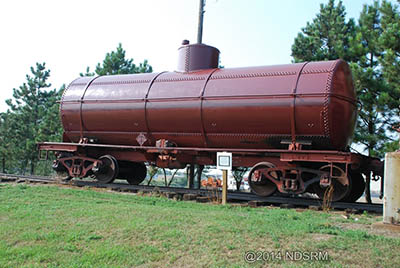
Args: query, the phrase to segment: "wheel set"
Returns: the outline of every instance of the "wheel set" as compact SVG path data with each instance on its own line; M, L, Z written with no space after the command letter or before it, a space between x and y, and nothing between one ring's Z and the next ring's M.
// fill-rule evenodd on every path
M350 171L346 173L343 167L331 164L322 166L318 170L309 168L293 167L285 167L277 168L274 164L267 162L261 162L252 167L249 173L248 180L249 185L252 192L259 196L265 197L273 195L277 190L284 194L299 194L307 192L317 195L319 199L329 199L330 201L355 202L363 195L365 188L365 181L361 173Z
M128 161L117 161L113 156L109 155L105 155L99 158L99 164L93 168L93 174L98 182L103 183L112 183L116 179L128 180L126 181L132 185L137 185L141 183L146 177L147 173L147 169L145 164Z
M350 169L342 164L335 165L331 163L323 165L312 165L296 164L277 166L270 162L261 162L254 165L249 172L248 181L251 191L258 196L265 197L273 195L276 191L286 195L296 195L306 193L315 194L319 199L332 201L353 202L357 201L362 195L365 189L365 182L361 173ZM93 175L98 182L106 184L111 183L116 179L125 180L132 185L138 185L146 179L147 171L146 165L143 163L124 160L117 160L113 155L104 155L96 159L84 156L75 155L60 155L53 165L56 171L61 172L67 171L69 178L77 177L82 178Z

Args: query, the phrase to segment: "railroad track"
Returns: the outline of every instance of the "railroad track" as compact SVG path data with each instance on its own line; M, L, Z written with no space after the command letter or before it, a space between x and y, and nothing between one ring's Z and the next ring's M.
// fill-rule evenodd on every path
M56 180L50 177L43 176L29 175L20 175L10 174L0 173L0 182L5 182L18 181L18 180L31 182L46 183L53 183L57 182Z
M56 183L81 187L87 187L106 188L117 191L138 192L138 191L149 192L158 191L164 193L173 193L177 195L181 195L190 194L195 196L208 197L215 197L221 195L221 191L217 191L208 189L192 189L176 187L153 186L141 185L131 185L124 183L119 183L105 184L92 181L72 180L68 182L62 182L51 177L24 175L17 175L0 173L0 182L23 181L35 183ZM322 201L317 199L308 198L276 196L263 197L257 196L251 193L232 191L228 191L228 200L235 201L247 201L255 206L262 205L282 205L282 204L294 207L322 207ZM356 211L365 211L383 214L383 204L372 204L360 202L353 203L337 202L332 202L329 207L336 209L348 209Z

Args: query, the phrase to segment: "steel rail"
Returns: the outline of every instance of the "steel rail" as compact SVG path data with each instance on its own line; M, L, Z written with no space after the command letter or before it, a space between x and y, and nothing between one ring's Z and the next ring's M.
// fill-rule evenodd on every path
M151 191L157 190L164 193L187 194L192 194L206 197L218 194L218 196L222 195L221 190L199 189L191 189L179 187L154 186L140 185L131 185L124 183L119 183L105 184L94 181L72 180L71 181L62 183L63 184L81 187L86 186L100 188L108 188L114 190L126 190L135 192L140 191L150 192ZM266 197L262 197L249 193L228 190L228 200L237 201L257 201L261 202L265 205L270 205L287 204L295 206L307 207L311 206L322 207L322 201L317 199L298 197L272 196ZM344 202L332 202L329 207L336 209L350 209L373 212L381 214L383 213L383 204L371 204L363 202L350 203ZM49 177L41 176L8 174L0 173L0 181L14 180L21 179L31 182L59 183L61 182Z
M45 176L29 175L20 175L12 174L0 173L0 182L15 181L19 179L35 182L43 182L52 183L57 182L57 181L50 177Z
M103 188L122 189L138 191L153 191L156 187L161 192L171 192L181 194L195 194L203 196L208 196L215 194L215 190L203 189L192 189L176 187L155 186L139 185L131 185L122 183L104 184L96 182L86 181L80 181L72 181L73 185L80 186L87 186ZM271 196L267 197L261 197L251 193L232 191L228 191L228 199L232 200L249 201L257 201L264 202L267 204L290 204L296 206L313 206L322 207L322 201L317 199L298 197ZM330 205L331 208L340 209L349 209L362 210L379 213L383 213L383 204L372 204L361 202L352 203L342 202L332 202ZM219 190L216 192L220 195L223 193Z

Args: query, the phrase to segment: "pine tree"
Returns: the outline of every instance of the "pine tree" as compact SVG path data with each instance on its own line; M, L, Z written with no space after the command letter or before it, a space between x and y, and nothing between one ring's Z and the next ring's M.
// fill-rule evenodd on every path
M148 64L147 60L137 66L133 63L133 59L125 59L125 51L122 47L121 42L115 51L106 54L105 58L102 63L98 63L95 70L95 73L90 72L90 68L88 66L85 73L80 73L81 76L92 76L96 74L99 75L110 75L123 74L146 73L152 73L152 66Z
M394 118L393 109L388 108L389 102L393 108L398 100L388 84L384 74L380 59L388 54L382 47L380 39L384 36L385 31L381 25L380 7L376 1L371 5L364 5L356 26L351 18L347 23L345 17L345 8L340 0L335 7L335 0L330 0L327 5L321 5L320 12L313 21L306 26L296 38L292 48L292 55L295 62L321 60L328 60L341 58L349 62L353 74L353 78L359 101L361 104L354 141L364 145L371 156L382 156L384 151L388 149L392 142L391 127Z
M387 134L388 128L388 121L391 117L391 112L385 108L385 103L383 99L387 91L386 85L378 59L382 56L383 52L379 42L379 38L382 33L379 8L378 2L375 2L371 5L364 5L363 9L360 15L356 29L357 34L351 42L352 45L350 51L359 59L351 64L354 83L357 93L358 98L362 105L362 109L359 110L357 130L355 133L354 142L363 144L367 149L368 155L374 156L381 154L386 142L391 142Z
M54 90L47 98L46 102L47 110L43 117L43 119L40 123L39 127L38 140L41 141L61 141L63 132L60 116L60 106L58 101L60 101L62 94L65 89L65 85L62 85L59 90Z
M18 124L16 124L15 114L14 114L9 111L0 114L0 154L1 172L5 173L14 171L16 160L15 158L17 150L16 146L17 142L16 137L16 132L14 126Z
M13 115L13 119L10 123L10 129L14 130L15 150L15 156L19 165L24 173L26 168L29 165L30 174L34 174L38 159L36 147L37 142L47 140L49 136L53 135L53 132L60 132L60 125L52 126L53 122L45 121L49 116L50 112L54 112L57 96L57 90L49 90L51 84L47 82L50 75L50 70L46 70L45 63L36 63L36 67L31 67L31 75L26 75L26 81L18 88L13 88L13 95L14 99L9 99L5 102L10 106L10 111ZM45 131L48 134L44 135Z
M85 73L80 73L81 78L82 77L87 76L95 76L96 74L95 72L91 72L90 69L89 65L86 69Z
M400 12L398 6L386 1L383 1L380 9L382 16L381 21L382 33L380 37L380 44L384 52L379 60L382 66L383 75L387 83L388 90L383 97L383 99L387 105L388 110L391 110L395 116L392 119L392 128L400 128L400 50ZM399 148L397 141L388 146L393 150Z
M295 62L309 61L330 60L341 58L347 61L353 60L352 56L349 52L349 39L356 34L354 30L355 26L353 18L346 22L346 12L341 0L336 7L334 0L329 0L328 5L320 4L320 12L313 21L312 23L308 23L296 37L292 46L292 55Z

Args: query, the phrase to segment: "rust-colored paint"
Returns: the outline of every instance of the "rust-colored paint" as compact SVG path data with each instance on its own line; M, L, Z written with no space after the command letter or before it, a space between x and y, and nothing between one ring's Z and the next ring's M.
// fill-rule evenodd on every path
M61 101L61 117L65 132L64 141L78 142L81 137L81 125L83 136L103 144L138 145L137 136L146 137L145 146L154 146L157 139L167 139L180 147L213 148L238 148L249 149L288 148L281 144L282 140L311 141L311 145L306 148L321 150L330 149L341 150L346 147L354 130L356 115L356 99L349 67L343 60L303 63L286 65L223 69L208 69L184 73L178 72L106 76L96 78L82 77L73 81L65 91Z
M183 44L178 50L178 64L177 71L182 72L187 72L199 70L217 68L219 63L219 56L220 52L217 48L203 44L191 44L184 42L188 40L184 40Z

